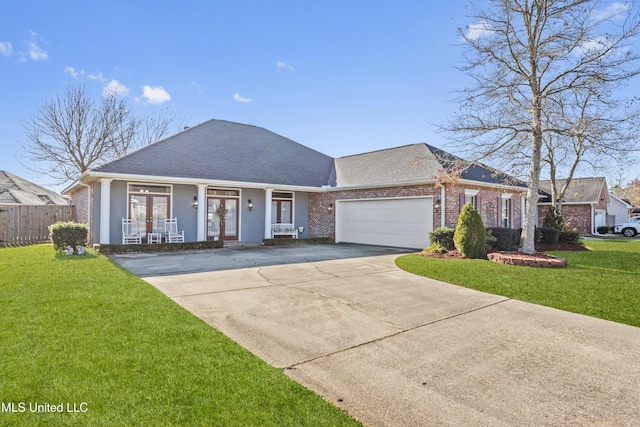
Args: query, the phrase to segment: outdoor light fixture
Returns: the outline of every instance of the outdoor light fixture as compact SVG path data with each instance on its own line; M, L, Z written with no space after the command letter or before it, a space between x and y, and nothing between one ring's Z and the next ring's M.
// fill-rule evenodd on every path
M436 208L436 209L440 208L441 204L441 200L439 199L438 198L435 202L434 208Z
M253 207L253 204L251 199L248 199L248 210L251 211L252 211Z
M196 210L198 207L198 197L196 196L194 196L193 206Z
M333 211L333 203L330 203L328 207L328 211L331 212Z

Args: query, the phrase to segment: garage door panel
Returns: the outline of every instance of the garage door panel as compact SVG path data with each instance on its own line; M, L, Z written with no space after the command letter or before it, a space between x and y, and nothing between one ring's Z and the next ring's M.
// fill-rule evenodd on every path
M433 210L431 198L400 198L398 199L377 199L342 201L338 201L336 210L337 218L336 240L340 242L347 242L413 248L424 248L429 244L428 233L433 227Z

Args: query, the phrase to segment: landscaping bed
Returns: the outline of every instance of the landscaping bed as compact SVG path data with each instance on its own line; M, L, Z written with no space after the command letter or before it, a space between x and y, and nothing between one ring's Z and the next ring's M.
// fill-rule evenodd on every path
M135 253L171 252L178 251L193 250L214 249L223 247L223 240L218 240L216 241L186 242L184 243L169 243L147 244L129 244L125 245L119 244L102 244L95 247L99 252L106 255L114 254Z

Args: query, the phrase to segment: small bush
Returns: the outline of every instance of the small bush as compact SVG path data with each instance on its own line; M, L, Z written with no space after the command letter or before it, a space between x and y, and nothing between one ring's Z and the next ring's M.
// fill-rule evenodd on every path
M449 251L445 248L439 245L435 242L433 242L423 251L425 252L433 254L444 254L448 252Z
M564 221L558 209L553 206L550 206L547 212L542 224L544 228L552 228L558 231L561 231L565 229Z
M546 245L550 245L554 246L557 245L560 233L557 229L548 227L538 227L535 231L535 242L541 244Z
M81 224L73 222L58 222L49 226L50 238L54 246L58 250L66 250L67 246L71 246L76 254L77 253L79 246L87 246L88 228L86 224Z
M447 250L451 250L455 248L454 241L454 235L455 229L446 227L439 227L430 232L429 233L429 238L432 245L434 243Z
M559 233L559 242L567 243L568 244L575 245L579 243L579 238L580 236L578 232L573 230L565 230Z
M598 226L596 229L596 231L600 234L607 234L611 232L611 228L608 226Z
M465 204L459 216L454 235L454 240L455 248L461 253L463 257L475 259L483 257L486 250L486 231L480 215L470 204Z
M514 229L497 227L493 227L486 229L493 234L491 235L497 240L490 246L493 248L500 251L511 251L516 250L519 244L520 236L520 232Z

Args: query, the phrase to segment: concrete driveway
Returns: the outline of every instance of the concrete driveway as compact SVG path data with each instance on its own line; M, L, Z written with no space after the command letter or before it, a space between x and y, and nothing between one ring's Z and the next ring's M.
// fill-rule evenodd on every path
M482 426L590 425L599 426L640 425L640 329L496 296L416 276L396 268L394 260L402 250L351 245L326 246L225 248L220 250L171 254L115 256L115 260L165 293L169 297L286 374L369 426L477 425Z

